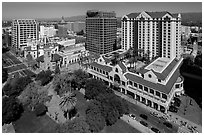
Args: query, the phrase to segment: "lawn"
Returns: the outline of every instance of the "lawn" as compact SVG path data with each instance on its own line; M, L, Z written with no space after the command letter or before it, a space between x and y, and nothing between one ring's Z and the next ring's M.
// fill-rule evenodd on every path
M50 118L46 115L40 117L36 117L36 115L32 112L30 112L26 110L25 111L22 115L20 119L19 119L15 122L13 122L13 123L16 133L54 133L54 130L57 123L56 123Z
M140 132L128 124L122 120L119 119L114 125L110 126L106 126L101 132L102 133L140 133Z

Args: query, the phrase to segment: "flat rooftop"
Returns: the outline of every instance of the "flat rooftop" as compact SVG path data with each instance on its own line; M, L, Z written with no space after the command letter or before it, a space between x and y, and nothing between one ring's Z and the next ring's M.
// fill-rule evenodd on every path
M126 51L127 50L120 49L115 51L113 51L102 55L106 58L109 59L110 59L114 57L114 55L118 53L120 55L124 54Z
M157 59L149 65L146 67L145 68L145 69L150 70L151 70L151 69L155 71L155 72L162 73L171 62L173 59L168 58L164 58L160 57Z

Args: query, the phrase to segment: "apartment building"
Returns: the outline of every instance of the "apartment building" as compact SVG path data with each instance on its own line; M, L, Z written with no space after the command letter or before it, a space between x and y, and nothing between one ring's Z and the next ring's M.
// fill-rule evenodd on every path
M18 20L13 20L12 25L12 45L15 49L19 49L24 50L22 49L26 46L27 40L28 36L29 37L36 40L38 39L38 26L37 22L33 19L16 19Z
M118 50L113 52L101 55L97 60L93 62L88 64L88 69L86 66L86 70L93 78L101 80L105 82L105 84L115 89L116 88L120 92L139 102L143 103L143 105L154 109L163 113L167 113L168 110L174 97L179 95L184 94L183 84L184 78L180 74L179 69L182 64L182 57L179 61L177 58L172 59L168 58L160 57L156 59L147 65L146 65L140 61L137 62L135 67L131 67L129 66L127 61L122 58L125 50ZM111 60L114 56L115 53L119 53L119 57L121 56L122 59L115 64L112 63ZM134 70L129 69L131 68Z
M121 20L122 34L122 49L129 50L127 49L134 48L138 54L136 55L140 55L144 56L145 54L149 55L150 58L155 57L162 57L173 58L175 57L180 58L181 52L181 15L179 14L172 14L166 11L164 12L149 12L143 11L145 12L137 13L131 13L127 15L124 15Z
M86 16L86 50L100 54L104 54L113 51L114 45L116 45L116 41L117 25L117 21L115 12L107 12L95 10L88 10Z

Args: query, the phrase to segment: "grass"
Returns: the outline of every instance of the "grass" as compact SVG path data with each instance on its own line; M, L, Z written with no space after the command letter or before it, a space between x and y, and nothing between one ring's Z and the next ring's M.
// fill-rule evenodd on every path
M26 111L22 114L21 118L14 122L13 122L16 133L53 133L56 131L54 130L56 125L58 124L56 123L50 118L46 115L40 117L36 117L36 115L34 113L27 110L24 110Z
M110 126L106 126L101 132L102 133L140 133L140 132L128 124L122 120L119 119L114 125Z

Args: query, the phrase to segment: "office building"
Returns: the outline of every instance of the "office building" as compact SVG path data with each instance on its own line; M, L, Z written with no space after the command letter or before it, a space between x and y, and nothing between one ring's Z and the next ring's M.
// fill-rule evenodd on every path
M179 14L172 14L168 12L149 12L143 11L145 12L137 13L131 13L122 17L122 48L126 50L130 48L134 48L138 54L136 55L140 55L144 56L145 54L149 55L150 58L155 57L162 57L173 58L175 57L180 58L181 52L181 15Z
M117 25L117 21L115 12L108 12L93 10L88 10L86 16L86 50L100 54L104 54L113 51L114 45L116 45L116 39Z
M44 36L49 37L54 37L56 34L57 29L54 28L54 25L50 26L46 27L48 26L45 26L41 25L40 28L39 34L39 38L44 38Z
M179 69L182 64L183 57L179 60L176 58L172 59L168 58L160 57L154 60L150 64L146 64L140 61L137 61L134 67L130 65L127 59L125 59L124 55L126 52L126 50L121 49L105 54L101 55L97 60L88 64L88 68L85 68L89 74L91 76L96 79L102 80L105 84L118 91L126 95L131 99L133 99L148 108L148 107L163 113L167 113L173 101L175 96L179 96L184 94L183 84L184 78L180 74ZM115 53L119 53L118 62L115 64L110 60L113 59Z
M36 40L38 39L38 31L37 22L35 20L31 19L20 19L16 20L13 20L12 25L12 45L15 49L19 49L24 50L22 49L26 46L27 42L27 38L29 37Z

